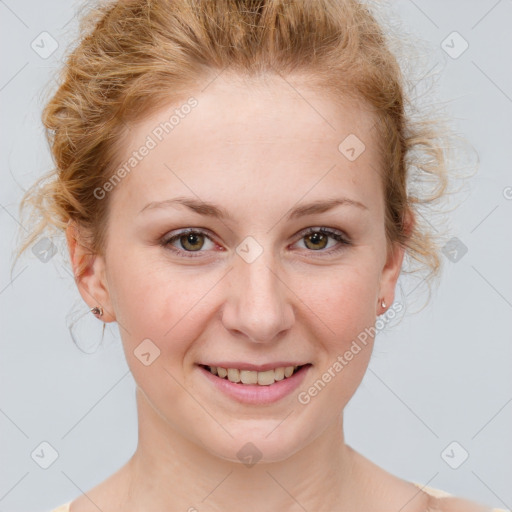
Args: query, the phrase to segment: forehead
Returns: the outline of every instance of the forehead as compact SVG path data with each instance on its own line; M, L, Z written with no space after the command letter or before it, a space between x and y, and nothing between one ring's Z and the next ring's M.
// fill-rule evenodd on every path
M374 128L375 118L370 112L353 101L333 102L324 90L307 86L305 81L295 77L268 76L250 79L222 73L201 90L191 91L191 101L174 102L132 126L122 152L125 162L132 154L151 140L151 149L129 172L116 194L125 196L138 205L147 200L164 200L171 196L191 192L202 198L233 194L234 187L249 200L253 194L271 193L270 187L281 187L281 198L291 194L297 202L301 192L314 188L318 193L337 187L359 193L358 199L372 201L371 195L380 191L379 161Z

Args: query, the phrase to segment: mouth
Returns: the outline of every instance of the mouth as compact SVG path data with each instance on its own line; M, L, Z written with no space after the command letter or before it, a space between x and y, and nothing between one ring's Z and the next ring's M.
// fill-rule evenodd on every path
M212 392L221 394L229 399L246 405L257 406L268 406L281 400L290 398L306 378L309 370L313 366L311 363L303 364L287 361L261 365L257 365L240 362L219 362L207 364L196 364L197 368L209 387L206 392L210 398Z
M203 364L199 364L199 366L218 378L229 381L234 384L238 384L242 386L271 386L277 382L284 381L291 378L305 367L311 366L311 362L306 364L298 365L279 366L261 371L247 369L233 368L228 368L221 366L212 366Z

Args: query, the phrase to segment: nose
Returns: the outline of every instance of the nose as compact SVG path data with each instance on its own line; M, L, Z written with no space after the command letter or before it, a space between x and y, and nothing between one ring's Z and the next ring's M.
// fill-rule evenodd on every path
M248 263L241 258L236 258L233 271L228 274L228 296L222 312L222 321L224 326L238 337L243 336L252 342L261 343L271 342L288 330L294 323L294 314L292 302L294 294L286 285L284 277L272 260L272 256L265 257L265 252L252 263Z

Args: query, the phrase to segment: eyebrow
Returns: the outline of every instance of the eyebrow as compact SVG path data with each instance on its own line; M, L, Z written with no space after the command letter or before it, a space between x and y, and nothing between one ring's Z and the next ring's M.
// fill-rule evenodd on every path
M139 214L147 210L162 208L178 205L182 205L201 215L222 219L232 219L231 215L223 208L214 204L189 197L176 197L176 198L159 201L154 201L147 204L142 208ZM296 219L300 217L326 212L338 206L351 206L368 211L368 207L361 202L348 198L343 197L327 200L318 200L292 209L285 217L289 220Z

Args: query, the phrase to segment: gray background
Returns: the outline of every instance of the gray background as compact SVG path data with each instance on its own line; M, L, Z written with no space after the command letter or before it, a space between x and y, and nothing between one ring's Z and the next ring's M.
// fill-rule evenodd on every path
M443 280L428 307L379 334L370 368L345 414L346 442L379 465L401 477L501 508L512 508L512 379L511 375L512 249L509 224L512 208L512 175L510 164L512 137L512 34L510 27L512 4L511 0L401 0L389 4L403 23L402 29L426 41L429 66L438 75L439 99L453 119L453 126L477 149L481 166L450 217L454 233L469 250L457 263L447 260ZM2 355L0 359L0 511L44 511L73 498L105 479L128 459L136 447L137 429L133 379L128 371L116 329L107 330L105 347L90 356L79 351L70 339L64 319L79 296L62 251L45 264L29 252L10 274L11 258L19 222L17 209L23 190L52 165L40 121L44 87L55 75L67 43L75 36L77 3L0 0L1 44L4 53L0 90L2 112L0 222L4 242L1 247L0 302ZM453 470L440 455L454 440L470 454L468 460ZM457 58L450 57L440 45L455 30L469 43L469 48ZM45 470L30 455L46 440L58 453L58 459ZM47 30L60 46L46 59L30 47ZM414 296L411 283L401 277L400 288ZM461 49L461 40L448 41L453 53ZM101 331L97 322L88 326L99 339ZM450 455L455 462L463 449L457 447Z

